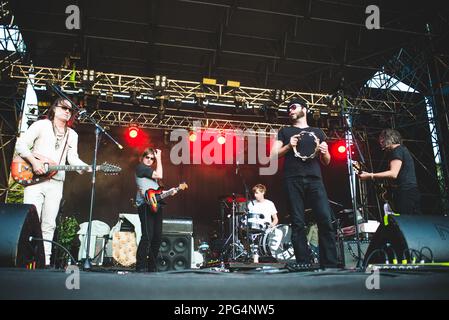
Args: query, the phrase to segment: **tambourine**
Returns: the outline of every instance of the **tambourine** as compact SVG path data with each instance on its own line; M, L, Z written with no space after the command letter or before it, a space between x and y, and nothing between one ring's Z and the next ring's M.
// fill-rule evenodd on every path
M314 132L303 131L298 134L298 146L293 147L294 155L299 158L303 161L310 159L312 159L318 154L320 141Z

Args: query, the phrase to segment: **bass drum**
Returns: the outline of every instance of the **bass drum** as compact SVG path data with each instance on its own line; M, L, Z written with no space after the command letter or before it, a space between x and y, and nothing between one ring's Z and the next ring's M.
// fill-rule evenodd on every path
M286 224L281 224L269 229L262 235L258 238L259 250L261 256L269 256L274 258L281 262L294 261L295 259L294 251L291 239L291 227ZM315 225L308 228L307 233L308 246L311 263L319 263L319 252L317 234L317 227Z
M270 256L280 261L287 261L295 259L293 247L291 241L291 229L289 225L281 224L267 230L259 239L259 249L262 256Z

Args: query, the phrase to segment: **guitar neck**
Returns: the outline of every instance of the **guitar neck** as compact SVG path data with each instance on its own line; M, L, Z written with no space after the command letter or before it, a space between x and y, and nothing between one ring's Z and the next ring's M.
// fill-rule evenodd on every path
M160 198L163 199L174 194L174 192L179 190L179 186L178 188L173 188L165 192L160 195Z
M50 165L52 166L48 166L48 171L82 171L91 168L91 166L87 165Z

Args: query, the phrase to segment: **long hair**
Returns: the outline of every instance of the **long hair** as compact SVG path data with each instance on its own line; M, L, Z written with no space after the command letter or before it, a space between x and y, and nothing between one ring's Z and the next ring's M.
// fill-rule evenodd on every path
M391 129L383 129L379 136L379 140L383 140L384 142L384 146L387 147L394 144L402 144L402 138L399 132L395 130Z

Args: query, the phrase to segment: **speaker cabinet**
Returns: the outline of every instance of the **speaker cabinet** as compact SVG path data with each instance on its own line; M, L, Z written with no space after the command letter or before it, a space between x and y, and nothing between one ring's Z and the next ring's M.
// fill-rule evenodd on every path
M24 268L31 264L38 268L43 268L45 265L45 257L44 253L43 242L38 240L34 241L30 241L30 237L33 237L42 239L42 234L39 220L36 209L34 205L20 204L0 204L0 267L19 267Z
M344 267L350 269L356 268L357 264L358 256L358 248L357 241L353 240L343 240L338 247L338 252L339 260ZM366 252L369 245L369 240L360 240L360 248L361 252L360 258L362 264Z
M161 240L160 253L158 256L157 263L158 271L182 270L191 268L191 261L192 235L189 233L164 233Z
M410 264L412 257L425 260L427 262L432 260L436 262L449 262L449 218L442 216L409 216L403 215L398 217L389 216L388 222L388 226L381 224L372 239L365 256L365 264L370 263L385 263L387 257L390 263L396 258L399 263L405 258Z

